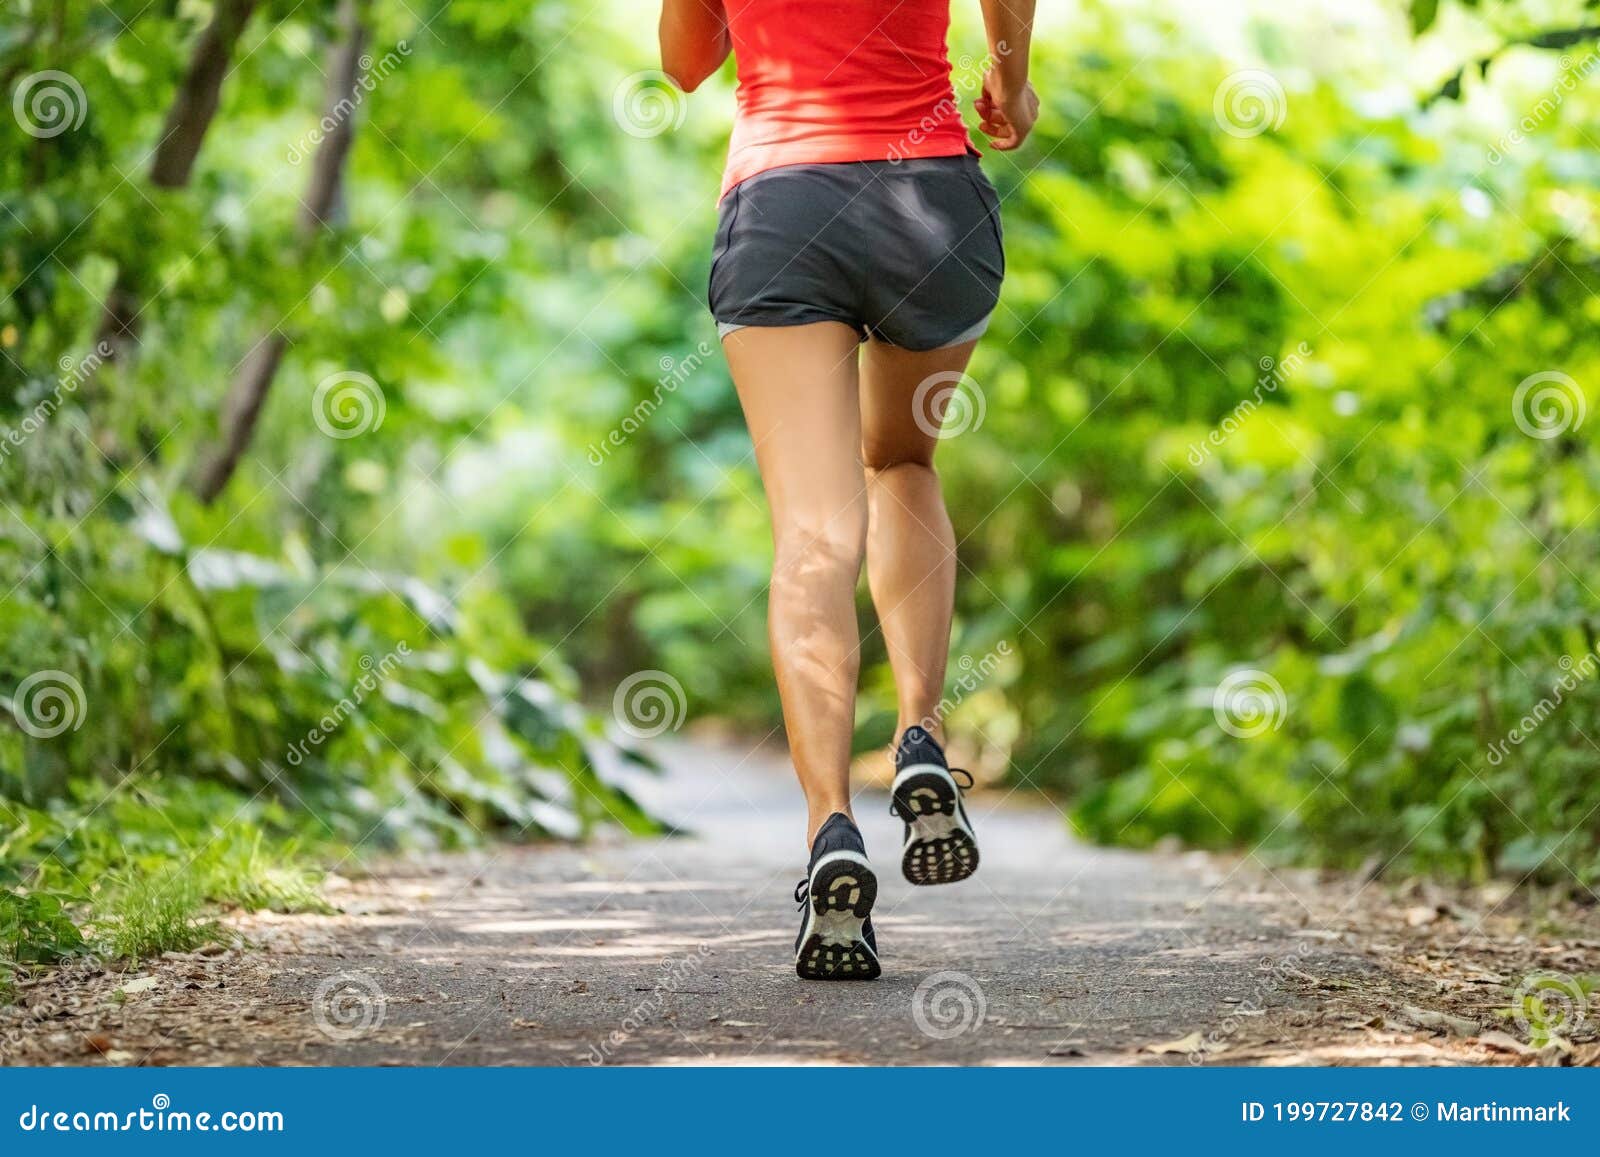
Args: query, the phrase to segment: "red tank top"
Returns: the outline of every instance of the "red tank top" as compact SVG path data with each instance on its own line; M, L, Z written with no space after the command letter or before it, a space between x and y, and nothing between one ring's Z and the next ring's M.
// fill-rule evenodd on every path
M756 174L782 165L950 156L974 152L951 83L947 47L949 0L724 0L738 76L738 107L721 192Z

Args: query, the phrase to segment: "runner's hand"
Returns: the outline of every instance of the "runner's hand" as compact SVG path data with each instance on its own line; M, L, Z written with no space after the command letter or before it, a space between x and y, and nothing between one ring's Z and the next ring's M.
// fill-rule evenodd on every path
M1040 103L1032 84L1026 81L1020 90L1014 93L1006 92L996 70L990 69L985 75L982 92L975 102L975 109L980 119L980 129L990 140L991 146L998 151L1008 151L1018 148L1030 133L1037 119Z

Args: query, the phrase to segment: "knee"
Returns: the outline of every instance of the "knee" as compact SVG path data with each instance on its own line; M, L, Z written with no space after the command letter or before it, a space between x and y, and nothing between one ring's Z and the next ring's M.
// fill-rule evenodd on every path
M792 523L775 529L774 586L789 582L803 583L836 576L853 584L860 571L865 552L866 517L844 513L822 524L806 521Z

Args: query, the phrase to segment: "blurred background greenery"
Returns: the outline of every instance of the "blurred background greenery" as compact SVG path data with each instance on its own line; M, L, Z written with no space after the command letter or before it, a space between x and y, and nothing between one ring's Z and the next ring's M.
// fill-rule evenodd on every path
M600 823L650 830L626 788L646 760L613 712L613 690L640 671L667 685L671 720L723 718L760 736L779 719L765 651L766 520L749 444L703 300L720 162L732 111L732 67L688 100L653 78L655 7L635 0L112 0L7 0L0 21L0 585L0 959L24 963L93 944L133 955L203 938L205 904L316 905L307 868L356 848L459 845L495 835L575 838ZM1600 873L1596 568L1600 465L1584 420L1600 378L1600 12L1595 0L1342 0L1289 6L1233 0L1090 0L1042 15L1033 74L1046 111L1025 150L984 160L1004 200L1009 280L940 462L962 548L948 725L954 750L992 782L1058 793L1085 839L1141 845L1166 837L1311 862L1590 882ZM863 753L889 740L893 702L880 638L867 634L859 739ZM957 0L951 57L967 111L984 47L975 4Z

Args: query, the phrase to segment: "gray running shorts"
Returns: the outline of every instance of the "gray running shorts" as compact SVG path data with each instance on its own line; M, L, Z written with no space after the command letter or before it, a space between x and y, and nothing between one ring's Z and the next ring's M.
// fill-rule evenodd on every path
M863 340L870 336L910 350L931 350L971 340L982 334L998 298L1004 267L998 197L975 158L967 156L795 165L767 170L736 185L721 202L710 277L709 303L722 335L743 327L775 327L836 320L854 328Z

